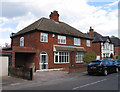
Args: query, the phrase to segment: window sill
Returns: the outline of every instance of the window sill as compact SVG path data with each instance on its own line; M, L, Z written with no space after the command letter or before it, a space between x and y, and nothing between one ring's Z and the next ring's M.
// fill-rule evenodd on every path
M65 43L57 43L60 44L67 44Z
M47 43L49 42L39 41L43 43Z
M76 44L73 45L77 46L81 46L82 45Z
M80 64L85 62L75 62L77 65L79 63Z
M54 62L54 64L69 64L69 62L63 63L58 63Z

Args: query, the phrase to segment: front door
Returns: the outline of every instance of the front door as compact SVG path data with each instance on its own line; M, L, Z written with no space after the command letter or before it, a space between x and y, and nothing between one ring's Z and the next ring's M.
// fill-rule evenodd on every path
M40 61L39 66L40 70L44 69L48 69L48 56L46 52L42 52L40 55Z

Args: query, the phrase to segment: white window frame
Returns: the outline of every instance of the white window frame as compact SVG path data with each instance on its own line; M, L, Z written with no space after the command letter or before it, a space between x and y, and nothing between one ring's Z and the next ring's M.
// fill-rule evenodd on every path
M20 46L24 46L24 37L21 37L20 40Z
M41 42L48 42L48 34L47 33L41 33L41 35L40 35L40 40ZM42 38L42 37L44 37ZM43 35L43 36L42 36ZM42 40L43 39L43 40Z
M64 36L58 35L58 43L61 44L66 44L66 36Z
M113 51L113 44L110 45L110 50Z
M63 52L64 51L54 52L54 62L55 64L69 63L69 52ZM64 59L64 62L62 61L62 62L60 62L60 53L64 53L64 54L61 54L61 60ZM58 62L55 61L56 60L56 56L58 56ZM65 57L66 57L66 62L65 62ZM65 54L66 53L66 54ZM63 57L64 57L64 58ZM68 60L68 61L67 60Z
M87 47L90 47L91 43L90 45L90 40L86 40Z
M76 52L75 58L75 62L78 63L83 63L83 61L84 53L80 52Z
M74 38L74 45L76 45L80 46L81 45L81 41L80 38Z

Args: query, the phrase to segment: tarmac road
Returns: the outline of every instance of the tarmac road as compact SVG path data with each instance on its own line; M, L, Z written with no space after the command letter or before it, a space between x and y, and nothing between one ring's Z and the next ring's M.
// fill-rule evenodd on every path
M110 74L107 76L88 76L90 75L76 76L77 77L63 79L51 82L46 84L38 85L30 87L24 88L22 89L29 90L118 90L118 84L120 84L118 81L118 77L119 75L115 73L114 74Z
M107 76L97 76L99 75L90 76L83 72L84 73L75 73L65 76L65 77L52 80L47 81L47 80L45 81L31 82L31 84L27 85L27 83L23 85L15 85L12 87L8 87L8 89L17 90L118 90L120 85L119 79L120 81L120 75L118 73L114 73L110 74Z

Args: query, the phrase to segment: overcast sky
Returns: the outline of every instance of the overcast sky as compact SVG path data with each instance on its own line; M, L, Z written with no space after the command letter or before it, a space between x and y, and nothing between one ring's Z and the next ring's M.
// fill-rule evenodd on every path
M84 33L88 32L90 26L97 32L103 35L104 36L110 36L115 35L113 36L118 36L118 0L4 0L0 1L0 7L1 11L0 16L0 45L4 46L5 42L10 44L11 42L10 35L13 31L15 33L19 31L25 27L43 17L49 18L49 14L54 10L57 10L60 15L59 20L60 18L60 21L64 22L74 27Z

